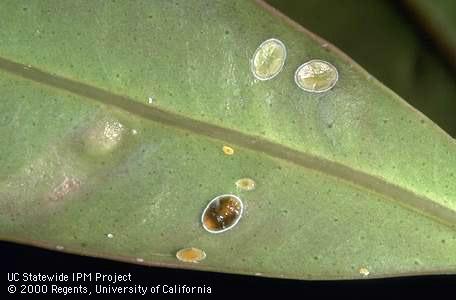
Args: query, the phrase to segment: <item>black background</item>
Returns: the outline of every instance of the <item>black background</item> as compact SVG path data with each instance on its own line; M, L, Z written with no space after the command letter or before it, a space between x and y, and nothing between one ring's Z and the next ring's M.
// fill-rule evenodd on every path
M49 299L96 299L105 298L114 299L182 298L205 299L212 298L217 299L245 297L261 298L270 296L303 299L313 299L328 296L333 299L342 296L346 296L363 299L381 295L388 296L396 296L424 295L444 297L444 292L454 296L456 291L456 275L421 276L381 279L334 281L307 281L276 279L216 273L141 266L102 259L73 255L5 242L0 242L0 248L4 264L2 268L3 284L2 299L44 298ZM179 294L175 295L159 294L149 294L145 296L118 296L114 295L70 296L53 296L48 294L40 297L33 295L8 294L7 289L9 283L7 277L8 272L52 273L61 272L68 274L74 272L99 272L105 274L114 273L125 274L132 272L132 284L154 285L158 284L200 286L205 285L211 287L212 293L208 295L200 294L193 295Z

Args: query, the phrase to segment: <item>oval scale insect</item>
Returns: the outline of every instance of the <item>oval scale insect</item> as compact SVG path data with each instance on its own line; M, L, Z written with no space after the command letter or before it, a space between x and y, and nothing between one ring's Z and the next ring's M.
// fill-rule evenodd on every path
M286 48L282 41L274 38L270 38L262 43L256 50L251 60L251 70L255 78L262 81L271 79L278 75L281 71L285 63L287 53Z
M192 247L190 248L185 248L178 251L177 250L176 257L177 259L184 262L194 263L198 263L206 258L206 254L203 250L196 248Z
M208 232L215 233L220 233L228 230L234 227L238 222L242 215L243 210L243 206L242 202L240 198L234 195L228 194L225 195L221 195L211 200L203 212L201 219L203 226Z
M303 90L310 92L318 93L325 92L329 90L334 87L338 80L338 71L333 65L328 62L321 60L317 59L313 59L299 66L295 73L295 81L298 86Z

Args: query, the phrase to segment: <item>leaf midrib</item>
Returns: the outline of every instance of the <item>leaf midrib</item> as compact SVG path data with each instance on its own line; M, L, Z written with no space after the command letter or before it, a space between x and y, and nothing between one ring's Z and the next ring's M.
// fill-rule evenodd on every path
M36 68L28 66L0 57L0 69L14 75L58 89L62 90L111 106L119 108L137 116L169 126L190 131L197 134L267 154L272 157L288 161L292 163L336 178L366 189L397 201L406 208L411 209L452 227L456 225L456 212L424 196L417 194L410 190L387 181L383 178L378 177L333 161L308 154L268 140L262 137L254 136L232 129L222 127L202 121L193 119L173 112L163 110L153 106L143 104L126 96L116 94L88 84L51 74Z

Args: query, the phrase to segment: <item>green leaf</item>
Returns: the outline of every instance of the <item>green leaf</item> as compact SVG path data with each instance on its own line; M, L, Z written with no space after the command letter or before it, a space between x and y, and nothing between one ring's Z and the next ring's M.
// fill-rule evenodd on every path
M454 273L456 269L456 143L451 137L377 81L342 53L260 2L237 1L71 2L42 1L38 2L3 1L0 5L0 85L1 94L0 135L4 141L0 147L0 235L2 239L76 253L143 264L288 278L315 279L377 277L431 273ZM238 224L224 233L212 234L205 230L200 221L203 210L214 196L233 193L243 200L244 212ZM287 47L287 59L282 71L271 80L259 81L251 73L249 61L260 43L271 37L280 39ZM338 68L339 80L331 90L321 93L305 92L295 84L293 77L298 66L312 59L323 59ZM202 249L208 257L198 263L180 262L175 255L178 250L191 247ZM249 191L240 190L235 184L239 178L253 178L256 188ZM222 146L230 146L235 153L226 156Z

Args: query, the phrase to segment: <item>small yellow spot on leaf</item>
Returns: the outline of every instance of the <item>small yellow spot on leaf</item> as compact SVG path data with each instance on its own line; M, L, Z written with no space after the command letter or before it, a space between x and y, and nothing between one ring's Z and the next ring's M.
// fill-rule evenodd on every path
M224 145L222 149L224 153L224 154L229 155L233 155L234 153L234 149L228 146Z
M253 179L247 178L241 178L235 182L235 185L240 189L246 191L250 191L255 189L256 185L255 181Z
M359 269L359 273L364 276L368 276L370 273L368 269L364 267L363 267Z

